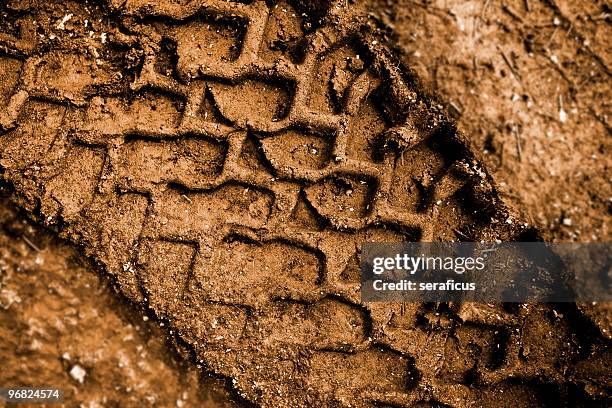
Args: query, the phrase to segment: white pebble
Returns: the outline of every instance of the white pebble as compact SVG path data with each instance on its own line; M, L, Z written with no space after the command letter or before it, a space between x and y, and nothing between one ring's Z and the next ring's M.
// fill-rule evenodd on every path
M86 375L86 371L79 365L78 364L74 366L73 366L71 370L70 371L70 376L75 380L82 384L84 381Z

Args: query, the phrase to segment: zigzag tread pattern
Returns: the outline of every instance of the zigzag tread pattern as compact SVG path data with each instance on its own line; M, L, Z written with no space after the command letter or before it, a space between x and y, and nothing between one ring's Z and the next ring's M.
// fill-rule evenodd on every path
M263 2L114 0L92 6L47 4L34 11L56 22L37 38L28 24L19 24L20 32L0 35L0 87L0 164L3 179L14 187L16 202L41 221L82 247L114 277L122 294L166 322L208 370L231 379L236 390L244 399L262 406L407 406L439 403L463 408L491 398L498 389L515 393L526 407L536 403L537 378L565 383L562 367L576 354L570 327L556 327L552 342L560 346L555 354L524 356L527 339L519 330L540 319L554 325L545 306L528 306L509 311L500 306L363 304L359 296L359 249L362 242L516 239L523 232L497 197L491 180L439 107L422 94L409 73L396 63L373 23L341 2L321 9L298 2ZM18 4L9 2L5 14L23 16ZM529 378L532 385L520 385L511 378Z

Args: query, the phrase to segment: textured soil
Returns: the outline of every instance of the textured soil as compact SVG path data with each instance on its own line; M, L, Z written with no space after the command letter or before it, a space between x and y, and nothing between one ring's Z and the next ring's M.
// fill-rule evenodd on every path
M520 406L605 404L609 394L609 312L600 305L362 304L358 289L359 246L362 242L412 240L518 240L539 238L509 199L505 201L465 137L458 133L443 104L425 93L413 74L391 52L386 28L355 5L321 3L153 2L137 1L99 3L7 2L0 21L0 87L0 170L7 194L25 216L82 250L134 310L140 309L162 328L138 329L120 322L132 319L110 295L81 301L84 315L94 306L109 316L102 325L79 327L84 333L109 338L107 324L140 339L159 343L145 346L151 356L142 358L136 345L121 346L119 341L99 350L93 341L57 360L62 345L49 349L48 376L65 378L71 363L85 368L91 392L71 388L70 401L108 397L121 406L146 400L145 390L132 397L94 386L105 378L128 385L135 380L104 366L96 371L97 353L120 354L161 367L151 382L166 378L159 392L158 406L178 405L200 406L208 394L228 396L219 381L202 381L198 393L196 369L227 380L242 402L265 406ZM37 250L32 230L14 227L12 210L6 209L7 248ZM9 320L26 322L35 314L15 301L29 286L13 289L8 282ZM72 283L70 292L60 295L66 302L88 285L108 290L90 275ZM164 354L161 331L190 363L177 363ZM71 249L53 249L53 262L69 262ZM31 262L8 250L7 261L21 268ZM42 267L35 270L50 281L63 278ZM592 223L593 233L606 234L605 223ZM40 233L40 241L55 245L47 233ZM9 380L25 382L27 374L16 374ZM467 111L451 103L450 114ZM19 356L4 350L17 367ZM72 274L85 267L69 264ZM604 216L603 206L589 209ZM491 129L501 129L499 116ZM149 378L145 368L137 380Z
M63 389L66 406L102 407L187 406L214 407L236 407L241 405L232 402L232 396L224 381L208 377L194 364L189 363L188 354L180 355L181 348L174 338L144 313L136 313L111 287L108 281L101 280L95 268L74 249L58 241L56 236L29 223L8 206L5 199L0 206L0 353L2 360L0 383L4 386L48 386Z
M536 225L546 239L556 241L609 242L612 236L612 185L610 177L612 164L612 142L610 120L612 113L610 98L612 90L611 72L612 52L609 39L612 35L610 7L607 2L554 0L534 1L395 1L367 0L370 10L393 32L405 62L419 74L424 83L441 95L458 121L458 126L470 139L498 183L505 198L524 211L529 220Z

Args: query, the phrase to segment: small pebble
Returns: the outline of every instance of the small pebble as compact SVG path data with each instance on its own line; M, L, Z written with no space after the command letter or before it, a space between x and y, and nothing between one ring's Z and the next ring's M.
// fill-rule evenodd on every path
M72 367L70 371L70 375L74 380L79 382L79 383L83 384L86 375L86 371L79 365L77 364Z

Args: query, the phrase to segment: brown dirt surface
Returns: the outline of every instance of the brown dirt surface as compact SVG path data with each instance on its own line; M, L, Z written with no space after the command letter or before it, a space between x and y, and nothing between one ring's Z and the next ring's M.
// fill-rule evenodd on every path
M458 118L458 126L471 140L501 188L504 198L523 210L548 241L609 242L611 238L612 212L612 142L610 120L612 109L610 98L612 91L611 70L612 52L609 39L612 35L610 3L593 1L551 0L473 1L367 0L367 5L382 23L392 31L405 63L415 70L423 81L443 98L454 116Z
M261 406L499 406L500 399L513 406L605 404L609 382L607 326L592 307L584 313L572 305L363 304L359 296L359 249L362 242L414 240L515 240L539 238L512 207L502 201L491 177L438 101L424 93L414 75L394 56L379 23L349 3L181 1L38 2L9 1L0 6L0 75L3 88L0 113L0 170L12 201L29 217L78 247L103 270L123 297L156 319L203 370L228 381L244 401Z
M180 348L170 336L145 314L136 312L130 307L76 250L59 242L54 234L32 225L10 208L4 200L0 206L0 352L2 359L1 386L40 386L61 388L64 393L64 406L72 407L79 406L91 408L115 406L120 407L232 407L241 405L231 403L232 397L222 380L206 377L198 368L183 357L168 350Z

